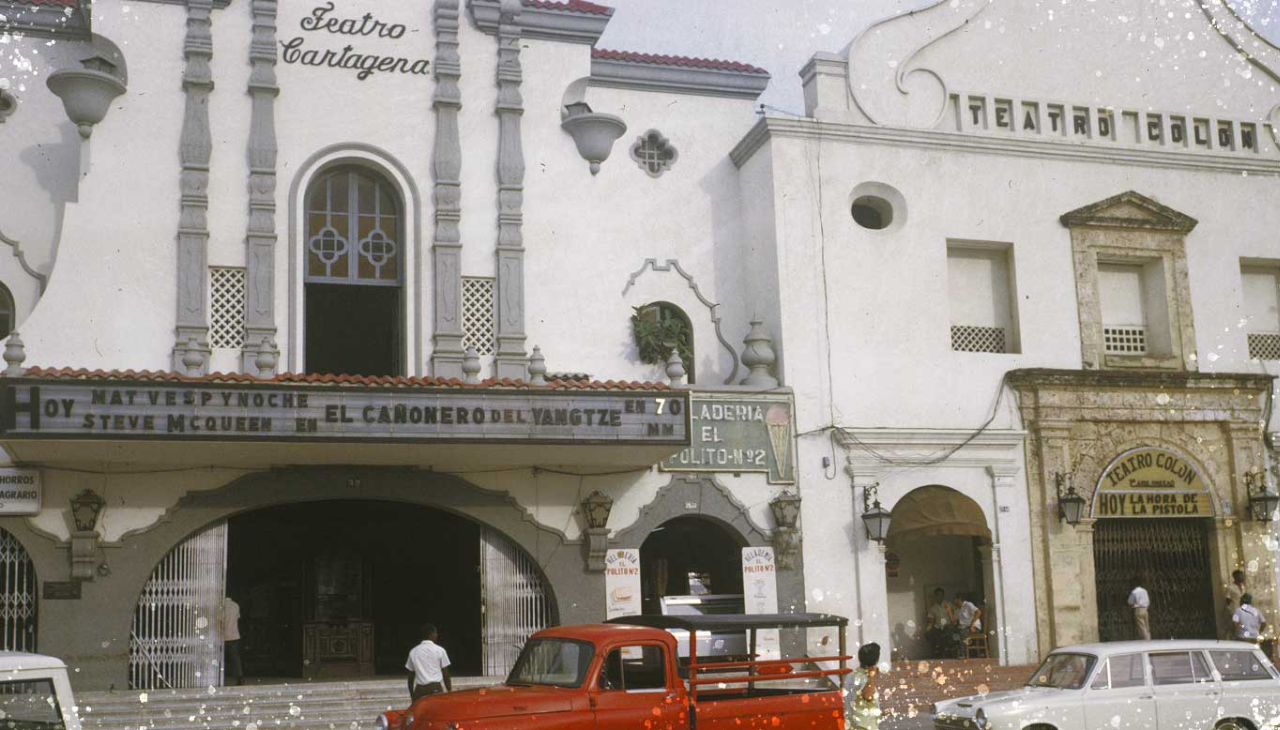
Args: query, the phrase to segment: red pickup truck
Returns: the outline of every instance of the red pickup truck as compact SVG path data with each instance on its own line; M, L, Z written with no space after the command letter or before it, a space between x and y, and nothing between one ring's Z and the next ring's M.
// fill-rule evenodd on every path
M844 730L841 678L848 673L845 640L846 618L811 614L780 614L776 615L662 616L629 617L609 623L551 628L534 634L527 642L507 680L500 686L422 697L406 710L386 712L377 719L378 730L746 730L750 728L822 730ZM803 628L838 627L839 655L759 661L756 652L758 630ZM748 635L749 657L716 657L710 662L698 662L697 632L738 632ZM688 631L691 656L683 657L672 629Z

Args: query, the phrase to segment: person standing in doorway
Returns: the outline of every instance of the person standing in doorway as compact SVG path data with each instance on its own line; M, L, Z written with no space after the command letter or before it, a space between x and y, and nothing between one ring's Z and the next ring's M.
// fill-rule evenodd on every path
M228 684L243 685L244 681L240 648L240 641L241 637L238 626L240 615L240 606L229 596L225 596L222 602L220 610L220 625L224 646L224 682Z
M1236 640L1257 643L1267 624L1261 613L1252 604L1253 598L1251 594L1246 593L1241 597L1239 607L1233 614L1232 618Z
M1149 641L1151 637L1149 625L1149 616L1150 600L1147 590L1141 586L1141 579L1135 576L1132 581L1134 587L1128 597L1127 602L1132 609L1136 633L1140 639Z
M875 643L868 643L859 648L858 654L859 668L844 679L845 727L849 730L878 730L878 722L881 712L878 703L878 695L877 680L879 672L880 646Z
M434 625L428 623L423 626L421 631L422 641L410 651L406 665L410 694L413 701L425 696L451 691L450 661L446 650L437 644L438 632Z
M1228 630L1224 637L1230 639L1235 637L1233 617L1235 613L1241 606L1241 600L1247 591L1245 581L1245 572L1236 569L1232 574L1232 583L1227 586L1225 594L1225 612L1228 619Z

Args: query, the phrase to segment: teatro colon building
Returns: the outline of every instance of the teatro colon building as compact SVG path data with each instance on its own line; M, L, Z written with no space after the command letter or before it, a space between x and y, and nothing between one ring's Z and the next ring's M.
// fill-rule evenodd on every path
M1157 636L1217 636L1225 627L1219 597L1233 569L1244 569L1262 611L1275 617L1275 376L1280 373L1280 52L1219 2L1191 0L1167 16L1140 0L1055 7L959 0L881 22L779 79L750 64L599 48L613 9L580 0L313 0L0 0L0 333L6 336L0 396L0 645L65 658L80 689L202 687L223 682L218 607L225 595L240 603L245 671L252 677L324 679L400 673L420 622L438 623L459 675L502 675L531 631L703 601L745 612L822 611L851 616L851 641L883 643L897 660L929 657L923 618L935 588L983 605L983 651L1005 664L1031 663L1056 645L1128 637L1123 602L1133 575L1147 582ZM803 89L804 109L761 113L756 100L770 82Z

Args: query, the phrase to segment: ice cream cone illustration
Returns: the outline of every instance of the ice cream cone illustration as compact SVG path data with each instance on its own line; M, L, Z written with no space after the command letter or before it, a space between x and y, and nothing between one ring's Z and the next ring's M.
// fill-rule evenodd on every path
M768 429L770 442L778 473L780 477L787 473L787 458L789 454L788 446L791 428L791 417L789 409L784 404L777 404L770 407L765 415L765 421Z

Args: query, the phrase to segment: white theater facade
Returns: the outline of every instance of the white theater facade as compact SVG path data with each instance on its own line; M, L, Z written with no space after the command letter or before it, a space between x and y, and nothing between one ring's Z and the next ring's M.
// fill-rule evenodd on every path
M1124 637L1123 582L1147 575L1158 634L1213 636L1223 620L1215 597L1234 568L1244 569L1263 610L1276 612L1274 538L1252 507L1275 488L1274 376L1280 372L1279 52L1218 4L1196 0L1175 17L1151 16L1144 0L1046 10L963 0L875 24L839 54L817 53L801 72L806 116L755 113L769 74L747 64L596 49L612 10L581 0L324 0L133 0L34 0L0 0L7 80L0 91L0 216L0 324L7 326L0 441L8 457L0 527L4 646L62 656L83 688L218 684L220 636L208 627L224 592L241 603L246 669L255 677L349 677L399 671L417 624L435 620L461 674L501 674L532 629L662 608L663 598L705 592L735 596L751 611L762 547L774 549L777 608L850 615L853 642L878 641L903 660L930 656L923 620L935 587L984 606L988 654L1006 663L1029 663L1057 644Z

